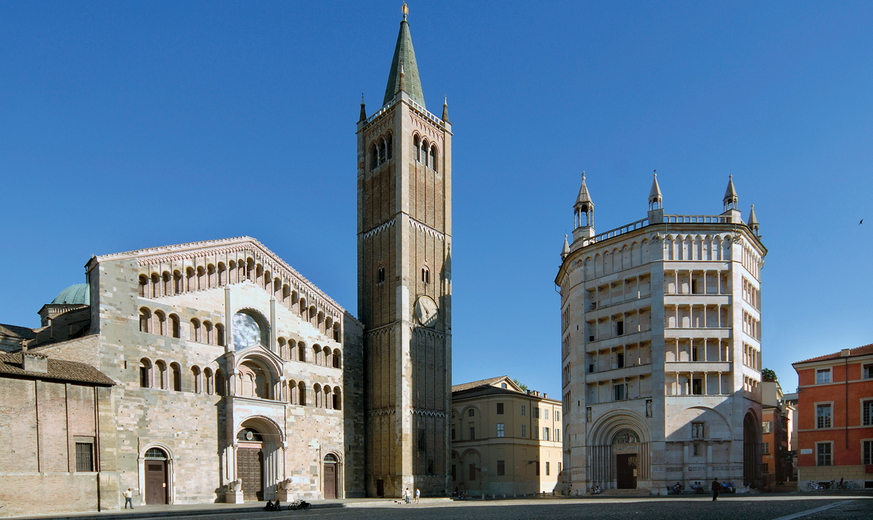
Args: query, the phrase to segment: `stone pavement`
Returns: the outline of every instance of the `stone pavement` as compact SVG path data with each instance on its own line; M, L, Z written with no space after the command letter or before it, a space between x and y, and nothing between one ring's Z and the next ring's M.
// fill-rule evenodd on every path
M122 520L131 520L143 518L187 516L201 515L206 516L229 513L247 513L262 512L266 502L250 502L242 504L214 503L200 504L154 505L137 506L133 509L126 509L98 512L89 512L75 513L19 516L11 517L20 520L97 520L101 519ZM383 499L361 498L357 499L314 500L308 501L313 509L350 507L388 507L400 501L395 499ZM446 498L422 498L420 503L432 505L452 503L452 499ZM282 510L287 510L288 504L282 502Z
M687 519L716 518L710 515L717 512L718 518L775 519L786 520L803 516L784 516L788 513L809 512L820 505L839 501L845 507L860 507L864 512L852 513L838 509L811 517L816 519L845 518L873 518L873 494L867 491L856 493L841 493L837 495L823 495L816 493L801 493L745 495L727 495L720 498L718 503L712 503L707 495L652 497L585 496L579 497L545 496L523 498L454 500L447 498L422 498L420 504L399 505L399 500L366 498L310 501L315 516L319 516L318 511L337 507L340 516L359 517L371 517L373 513L364 513L361 509L382 508L381 516L403 518L445 518L445 507L458 508L456 518L515 518L519 513L525 518L578 518L583 511L586 516L621 519L643 513L650 518ZM139 506L132 510L25 516L13 517L19 519L97 520L101 519L120 520L152 518L229 517L240 514L239 518L263 516L255 513L273 515L263 511L264 502L241 504L207 504Z

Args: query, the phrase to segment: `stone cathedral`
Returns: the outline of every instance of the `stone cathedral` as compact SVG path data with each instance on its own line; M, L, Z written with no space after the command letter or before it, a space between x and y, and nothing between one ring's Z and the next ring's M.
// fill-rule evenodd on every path
M362 102L358 124L358 319L259 241L241 237L148 248L93 257L85 264L85 283L70 286L39 310L41 325L35 328L0 324L0 505L0 517L38 513L117 510L124 504L121 492L131 487L135 505L400 496L405 488L419 488L424 496L445 496L449 490L449 425L451 378L451 128L445 103L440 118L426 110L405 8L382 105L369 117Z
M449 488L448 475L451 366L451 128L445 103L441 118L427 112L404 5L404 11L382 107L369 117L362 103L358 131L358 308L364 325L366 428L367 436L366 489L369 496L401 496L403 489L419 487L425 495L445 494Z

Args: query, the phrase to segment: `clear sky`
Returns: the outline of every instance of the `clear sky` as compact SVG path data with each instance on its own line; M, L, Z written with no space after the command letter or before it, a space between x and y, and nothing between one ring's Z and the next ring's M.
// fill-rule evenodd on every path
M554 284L563 237L572 231L572 206L585 169L601 232L645 217L652 171L657 169L667 214L720 214L727 177L732 172L744 214L754 203L768 254L762 276L764 366L775 369L787 393L797 385L792 362L873 342L871 260L873 256L873 2L553 2L469 1L411 1L409 19L428 109L438 115L446 95L454 130L453 380L458 383L507 374L560 400L560 310ZM340 2L0 2L0 212L4 236L0 246L0 323L36 327L38 309L68 285L84 282L84 265L91 256L163 245L244 235L257 238L350 311L356 313L356 125L362 92L370 114L380 108L401 17L399 0Z

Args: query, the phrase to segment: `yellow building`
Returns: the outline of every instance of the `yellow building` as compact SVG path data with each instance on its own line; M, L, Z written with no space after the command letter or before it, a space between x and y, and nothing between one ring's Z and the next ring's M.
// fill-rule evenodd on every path
M513 495L560 492L562 464L561 423L561 403L536 391L524 391L507 376L503 376L452 386L451 454L451 478L455 491L462 491L472 496L484 494Z

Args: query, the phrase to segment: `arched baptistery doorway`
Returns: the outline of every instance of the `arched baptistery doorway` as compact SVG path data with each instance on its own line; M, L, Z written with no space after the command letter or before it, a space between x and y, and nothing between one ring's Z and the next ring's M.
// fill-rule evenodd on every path
M762 423L750 411L745 415L743 425L743 484L746 485L752 484L761 485L761 479L758 470L761 457L760 451L761 435L757 427Z
M636 423L633 417L619 416L607 417L593 429L591 436L592 441L588 451L589 463L588 487L596 485L603 489L636 489L641 481L649 481L651 464L650 451L650 443L644 435L646 430Z
M276 484L281 478L282 452L282 437L277 427L269 420L262 418L253 418L243 422L242 427L237 434L236 465L237 477L241 482L244 501L258 501L275 499Z

